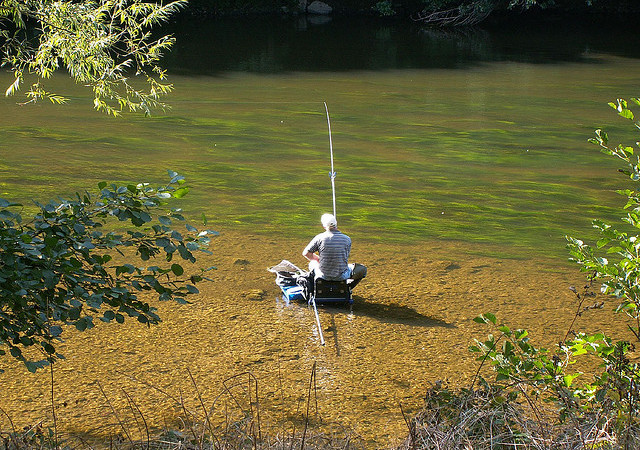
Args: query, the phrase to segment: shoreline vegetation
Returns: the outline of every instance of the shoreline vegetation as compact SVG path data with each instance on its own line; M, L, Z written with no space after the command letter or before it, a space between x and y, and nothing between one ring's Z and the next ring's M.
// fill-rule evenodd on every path
M417 414L405 412L401 400L397 405L407 427L406 438L397 437L397 443L382 447L368 441L347 425L325 420L319 408L316 363L310 370L306 389L297 398L295 410L286 406L285 398L269 399L262 394L261 381L249 371L232 376L223 381L213 402L203 400L203 390L188 367L185 374L191 385L190 391L170 392L151 383L133 379L142 387L133 393L123 389L118 398L106 393L100 382L95 384L96 395L102 398L103 407L93 430L61 431L57 411L72 406L56 397L55 364L49 365L51 406L47 417L32 425L18 429L7 412L0 407L1 423L8 421L10 426L0 429L0 450L109 448L114 449L187 449L210 450L249 449L263 450L294 449L326 450L383 448L396 450L521 448L526 449L597 449L624 450L637 448L640 441L637 401L640 396L639 388L632 380L638 377L637 363L628 360L634 350L631 344L618 352L619 343L613 343L601 335L586 337L573 329L577 319L588 311L603 309L589 282L576 296L576 314L558 348L566 353L562 362L557 354L531 345L525 330L510 330L490 313L477 317L474 321L494 326L497 338L490 333L486 342L476 341L469 351L483 353L478 359L476 375L467 387L441 379L431 384L424 397L424 406ZM572 379L583 373L568 374L569 366L575 363L583 344L597 346L596 339L602 340L612 351L608 353L604 371L594 376L610 392L602 394L572 386ZM157 391L173 405L167 412L175 417L162 428L151 428L139 403L148 391ZM262 403L270 400L282 404L280 411L264 414ZM588 373L597 371L591 361L577 366ZM492 371L497 376L495 381L487 381ZM496 343L506 336L500 351Z
M476 25L497 26L506 24L550 22L562 21L572 23L603 23L636 17L640 17L640 4L631 1L593 0L566 0L554 2L546 2L526 0L503 1L485 0L414 0L402 1L380 0L349 0L345 1L325 0L320 8L310 7L314 0L227 0L222 2L210 0L191 0L181 14L194 19L206 20L227 17L294 16L300 15L351 18L375 18L447 28L463 28Z
M66 406L54 398L51 407L50 416L30 426L17 430L8 413L0 408L0 416L9 421L10 429L0 429L0 449L12 450L37 448L44 449L106 448L115 449L259 449L264 450L288 448L315 449L367 449L365 441L351 430L338 424L325 424L318 409L316 369L315 364L311 370L307 392L301 394L295 411L283 411L280 417L265 417L260 405L264 399L259 394L259 380L249 372L241 373L223 381L220 393L212 404L205 405L201 390L189 368L186 372L192 383L193 392L171 393L147 382L138 393L138 397L147 390L158 391L172 403L176 417L172 424L160 429L150 427L144 413L136 401L136 395L122 390L125 403L108 395L98 382L97 393L104 401L104 417L97 417L95 429L99 431L110 427L110 432L92 435L88 432L72 433L59 433L55 410ZM270 433L265 430L267 422L272 422ZM52 391L56 388L52 369ZM222 407L223 416L214 417ZM187 402L186 397L191 398L196 402Z

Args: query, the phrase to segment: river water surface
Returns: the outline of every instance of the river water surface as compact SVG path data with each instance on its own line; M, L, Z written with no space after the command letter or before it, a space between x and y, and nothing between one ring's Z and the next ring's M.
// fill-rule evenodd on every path
M62 349L67 359L56 366L56 403L60 429L91 441L122 432L108 401L124 416L138 407L150 427L179 426L181 396L192 410L200 410L198 392L218 423L241 416L248 403L247 382L229 378L249 371L255 377L263 427L276 435L302 426L310 377L315 364L317 410L313 422L337 433L344 426L363 438L369 448L391 447L407 434L403 415L418 412L429 384L445 378L457 385L468 383L477 367L466 347L490 331L471 321L479 313L491 311L513 326L527 327L547 346L563 337L576 305L568 286L582 284L584 277L566 258L565 235L594 238L589 222L595 217L616 220L624 199L612 191L626 185L613 162L586 141L597 127L606 127L613 141L631 144L637 138L628 123L617 117L606 102L637 95L638 54L605 32L580 29L476 30L460 33L426 31L404 24L295 21L267 22L227 21L176 29L179 44L167 61L176 91L167 99L173 109L148 118L130 115L115 120L92 111L89 93L58 78L49 87L70 97L68 105L17 105L14 98L0 98L0 196L28 204L94 187L100 181L162 183L168 168L184 174L193 190L180 204L195 223L203 213L219 235L212 243L213 256L202 256L197 265L218 267L191 306L158 305L165 322L149 329L133 324L99 326L87 333L70 333ZM320 229L319 216L332 209L328 133L323 101L327 103L332 121L339 227L354 239L352 259L368 266L370 275L357 288L353 308L322 308L319 313L327 345L321 347L312 312L304 305L284 303L267 268L285 258L303 267L301 250ZM49 373L30 374L5 357L0 378L0 427L20 426L51 418ZM577 322L587 331L603 330L619 336L624 327L609 307ZM11 75L2 73L0 83L8 86Z

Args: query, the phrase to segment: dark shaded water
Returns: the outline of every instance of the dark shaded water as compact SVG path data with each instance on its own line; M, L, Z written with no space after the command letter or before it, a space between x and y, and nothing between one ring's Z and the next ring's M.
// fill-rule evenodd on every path
M167 59L172 71L200 75L213 75L228 71L238 71L267 74L290 72L336 72L370 70L425 69L466 69L479 64L502 62L541 64L554 64L575 62L598 63L592 55L603 53L617 56L635 58L640 56L640 50L632 37L628 35L624 38L611 31L611 24L570 23L559 20L506 24L456 30L424 27L414 22L345 17L331 19L323 17L302 17L296 18L223 19L212 23L184 17L182 24L171 28L178 40L175 50Z

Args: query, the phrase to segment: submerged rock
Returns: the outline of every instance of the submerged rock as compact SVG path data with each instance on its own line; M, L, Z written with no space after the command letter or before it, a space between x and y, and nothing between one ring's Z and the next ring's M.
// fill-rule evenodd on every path
M331 14L333 10L331 6L323 2L317 0L310 3L307 7L307 13L311 14L326 15Z
M257 289L252 290L241 293L242 297L248 300L257 301L263 300L266 294L266 291Z
M249 265L250 263L251 262L245 259L237 259L232 263L235 265Z

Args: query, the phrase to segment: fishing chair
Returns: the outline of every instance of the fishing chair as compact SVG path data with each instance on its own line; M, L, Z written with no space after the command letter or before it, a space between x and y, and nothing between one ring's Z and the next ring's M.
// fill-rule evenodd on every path
M313 299L316 304L329 303L347 303L352 304L353 300L351 296L351 291L346 281L331 281L321 278L317 278L314 284Z

